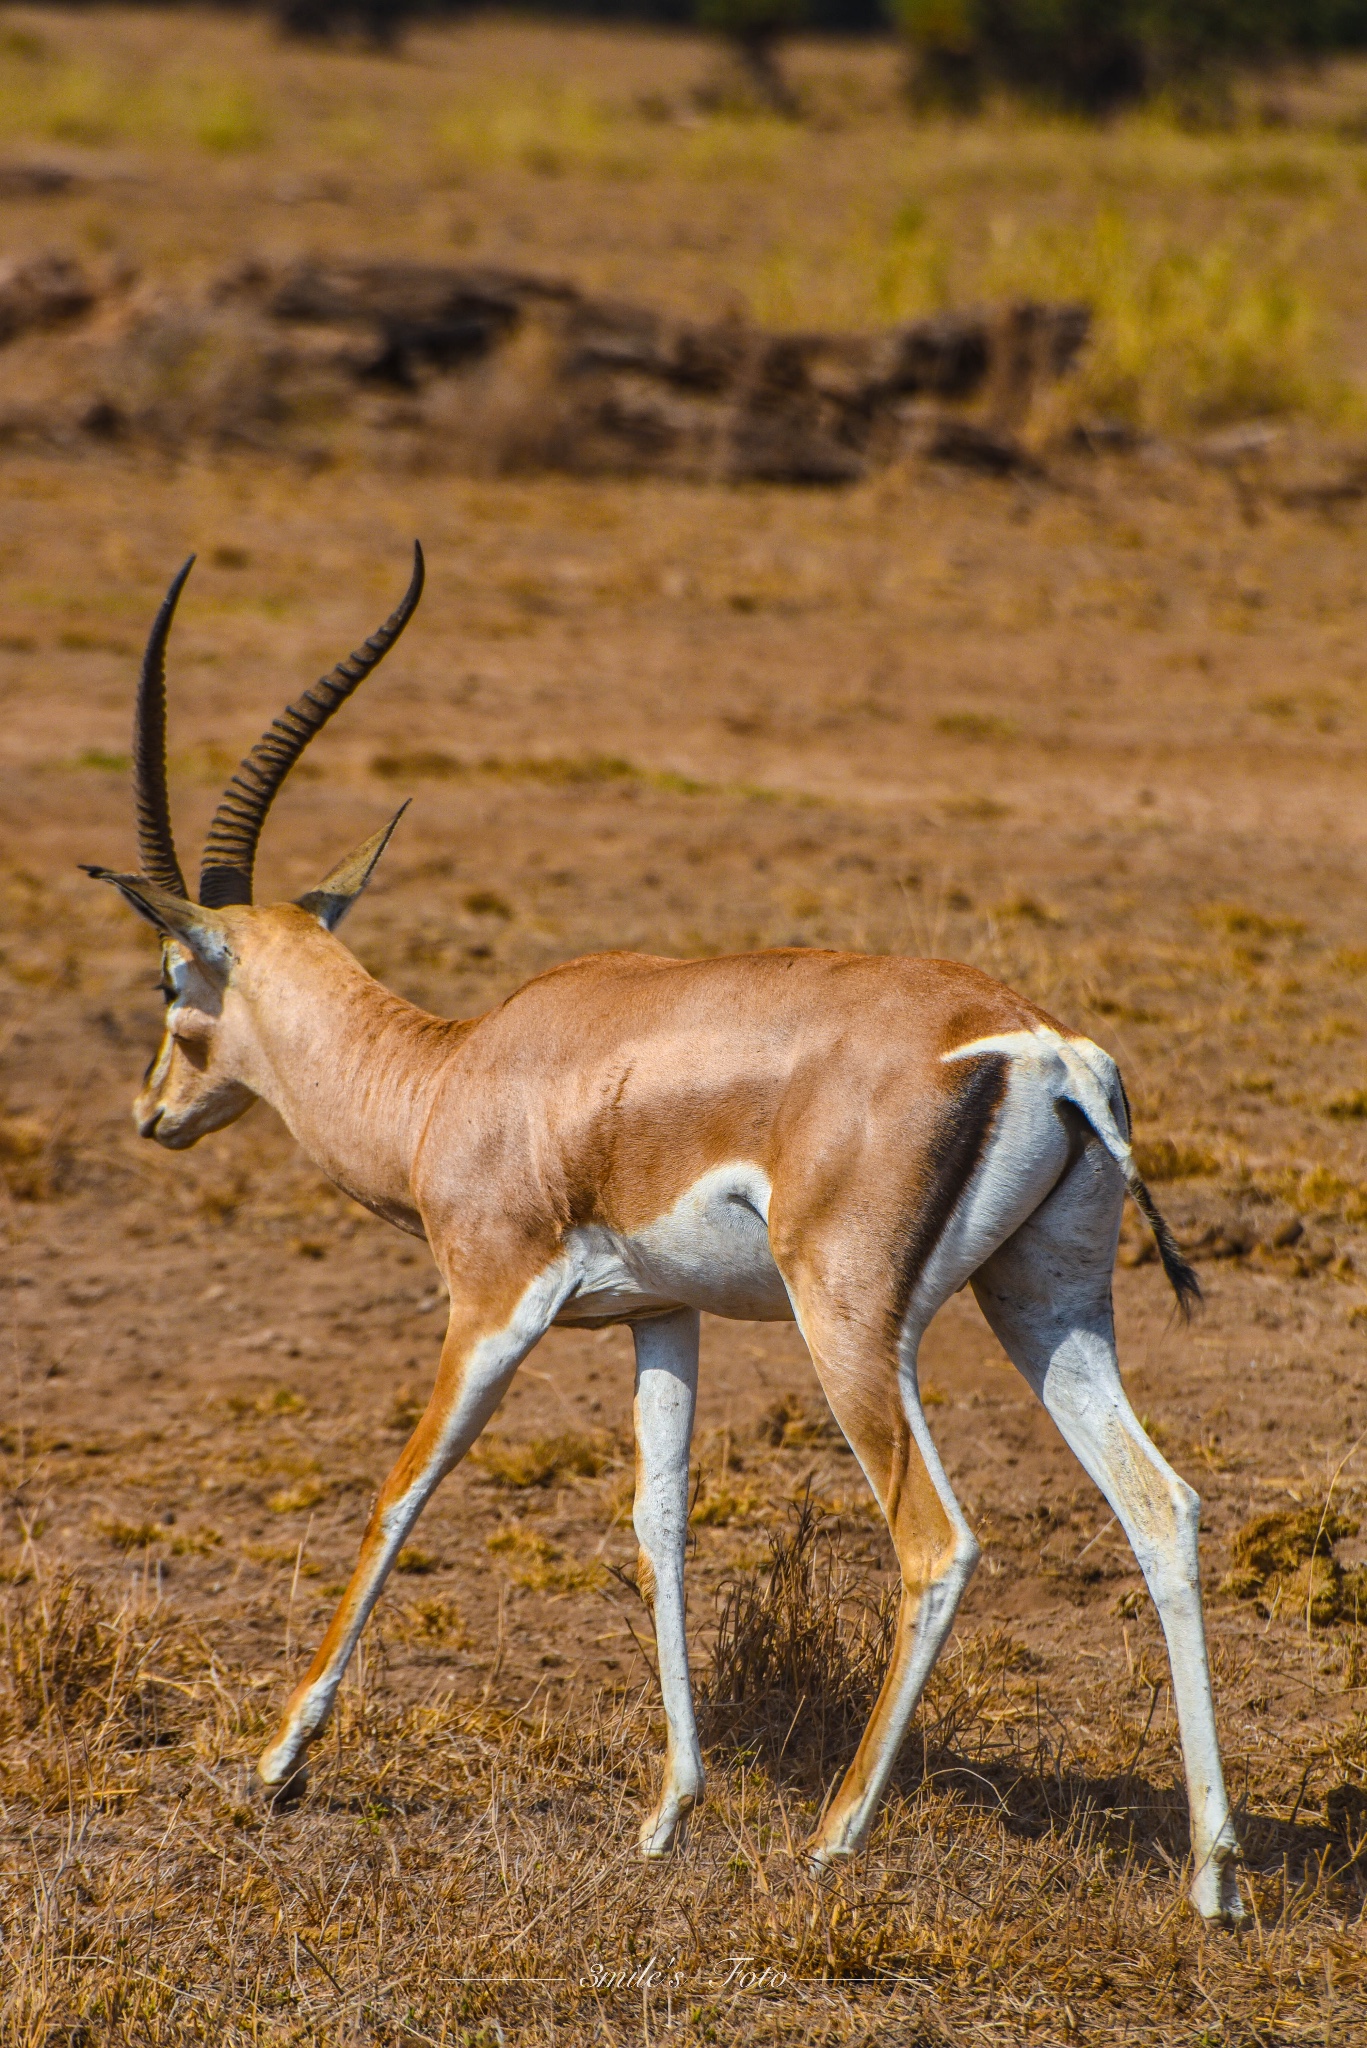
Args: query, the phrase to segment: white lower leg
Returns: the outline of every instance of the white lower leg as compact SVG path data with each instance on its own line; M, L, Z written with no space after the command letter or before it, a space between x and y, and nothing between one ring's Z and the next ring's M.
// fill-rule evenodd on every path
M672 1848L680 1824L702 1795L703 1769L692 1700L685 1625L684 1566L688 1512L689 1460L697 1386L699 1319L695 1311L686 1310L635 1325L637 1482L633 1521L654 1616L661 1689L669 1736L660 1801L639 1832L642 1851L649 1857L664 1856Z
M1239 1851L1223 1777L1203 1618L1198 1549L1200 1502L1193 1490L1169 1467L1144 1432L1127 1400L1110 1343L1099 1333L1075 1331L1057 1346L1043 1379L1041 1397L1086 1471L1102 1491L1123 1526L1157 1609L1168 1650L1189 1798L1193 1863L1192 1898L1203 1917L1232 1923L1244 1917L1236 1873Z
M441 1381L407 1448L380 1495L362 1539L357 1565L312 1666L289 1700L277 1731L258 1761L257 1778L269 1789L300 1782L306 1751L326 1725L354 1648L383 1588L392 1564L442 1477L466 1454L491 1417L516 1369L541 1332L548 1317L482 1341L461 1363L454 1397ZM405 1475L405 1462L426 1437L426 1457Z
M448 1465L443 1463L425 1473L403 1498L373 1520L366 1532L367 1543L337 1615L345 1618L337 1637L328 1644L327 1663L292 1696L281 1725L257 1764L257 1779L269 1790L298 1779L307 1750L325 1727L354 1649L381 1593L393 1563Z

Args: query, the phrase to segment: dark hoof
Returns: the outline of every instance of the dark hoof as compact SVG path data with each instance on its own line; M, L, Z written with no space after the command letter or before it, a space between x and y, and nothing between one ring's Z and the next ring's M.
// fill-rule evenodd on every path
M307 1792L309 1779L307 1765L301 1764L289 1777L276 1784L267 1784L253 1773L251 1788L254 1801L265 1807L268 1813L283 1812L300 1804Z

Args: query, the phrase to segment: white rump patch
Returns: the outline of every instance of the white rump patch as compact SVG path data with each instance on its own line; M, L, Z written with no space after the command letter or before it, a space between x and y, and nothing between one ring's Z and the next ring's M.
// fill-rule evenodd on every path
M996 1052L1011 1057L1041 1057L1050 1052L1062 1055L1067 1049L1077 1053L1091 1067L1095 1058L1111 1068L1110 1057L1088 1039L1069 1036L1045 1026L1038 1026L1031 1029L985 1036L941 1054L942 1063Z
M1117 1066L1109 1054L1086 1037L1068 1035L1045 1025L1026 1030L985 1036L941 1054L942 1064L992 1052L1006 1056L1019 1066L1033 1065L1037 1074L1052 1067L1048 1080L1054 1095L1073 1104L1084 1115L1099 1140L1125 1174L1132 1173L1124 1095Z

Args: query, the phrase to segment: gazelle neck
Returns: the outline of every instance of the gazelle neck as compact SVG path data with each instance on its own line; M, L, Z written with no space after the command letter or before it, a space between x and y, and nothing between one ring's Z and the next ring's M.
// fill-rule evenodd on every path
M251 1048L244 1079L281 1117L303 1150L330 1179L375 1213L420 1236L424 1234L412 1192L413 1164L453 1043L467 1027L431 1016L378 984L340 942L308 918L310 929L291 944L269 947L241 977L241 994L251 1018Z

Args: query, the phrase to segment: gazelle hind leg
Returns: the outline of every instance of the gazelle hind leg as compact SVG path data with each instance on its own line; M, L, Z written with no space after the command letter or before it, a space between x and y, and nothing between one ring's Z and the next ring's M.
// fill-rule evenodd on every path
M1237 1879L1239 1850L1223 1779L1203 1620L1198 1557L1199 1497L1165 1462L1134 1415L1121 1380L1114 1336L1111 1281L1120 1199L1118 1177L1091 1144L1045 1204L979 1271L972 1284L984 1314L1009 1355L1035 1390L1082 1465L1106 1498L1126 1533L1157 1609L1167 1644L1190 1803L1194 1905L1205 1919L1235 1925L1245 1917Z
M397 1555L441 1479L463 1458L490 1419L520 1362L549 1325L566 1288L555 1289L553 1274L548 1285L528 1287L506 1329L474 1340L454 1304L435 1387L428 1406L379 1493L364 1532L352 1576L315 1657L289 1699L273 1737L257 1763L257 1780L269 1792L294 1794L304 1786L306 1750L324 1729L352 1653Z
M961 1598L978 1559L979 1548L950 1487L924 1418L916 1382L914 1345L904 1341L901 1356L877 1359L873 1331L822 1332L820 1319L804 1301L801 1321L825 1394L881 1505L896 1549L902 1585L890 1666L855 1756L830 1803L809 1853L818 1867L857 1853L865 1840L928 1677L951 1628Z
M689 1463L698 1373L699 1316L687 1309L637 1324L633 1331L636 1353L635 1425L637 1474L633 1522L640 1550L639 1583L653 1613L662 1696L668 1731L662 1790L656 1808L640 1828L640 1846L647 1858L662 1858L672 1849L681 1823L702 1795L704 1773L693 1708L685 1627L684 1568L688 1517Z
M866 1189L850 1188L857 1218L827 1213L820 1199L805 1226L800 1201L770 1220L770 1231L801 1329L831 1407L884 1512L898 1558L902 1587L890 1667L853 1761L830 1805L811 1851L818 1865L857 1852L866 1837L908 1727L981 1552L953 1493L924 1416L917 1380L917 1353L922 1334L940 1307L1046 1195L1067 1163L1068 1137L1052 1094L1028 1076L1020 1084L996 1058L984 1060L943 1105L940 1123L900 1137L889 1155L868 1160ZM889 1188L901 1190L899 1227L881 1238L867 1219Z

